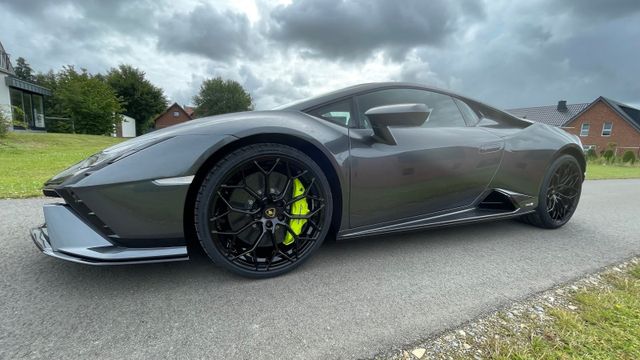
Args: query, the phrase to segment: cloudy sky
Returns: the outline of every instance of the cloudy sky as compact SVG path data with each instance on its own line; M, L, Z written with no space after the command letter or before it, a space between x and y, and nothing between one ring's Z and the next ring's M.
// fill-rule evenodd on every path
M257 109L265 109L303 97L357 83L376 81L412 81L454 90L503 108L553 104L564 98L570 103L588 102L600 95L640 106L640 0L529 0L525 1L491 0L480 1L418 0L389 1L357 0L308 0L286 1L247 0L221 1L168 0L82 0L60 1L36 0L0 0L0 40L13 59L24 56L36 71L44 71L70 64L96 72L103 72L121 63L131 64L144 70L152 82L161 87L172 101L188 105L203 79L218 76L237 80L251 92Z

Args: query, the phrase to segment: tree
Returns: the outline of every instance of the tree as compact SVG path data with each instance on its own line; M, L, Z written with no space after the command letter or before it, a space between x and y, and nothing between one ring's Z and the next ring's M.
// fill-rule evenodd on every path
M104 82L90 74L84 69L79 72L72 66L65 66L56 76L57 86L54 93L54 100L60 108L63 116L71 118L74 123L76 133L103 135L109 135L114 131L114 126L120 122L123 109L120 100L111 87Z
M65 113L60 103L55 95L57 93L58 85L58 80L56 74L50 69L47 73L37 73L33 79L35 83L51 90L54 96L44 96L44 108L46 120L45 124L47 132L62 133L72 133L74 129L71 120L64 120L65 116Z
M54 93L56 92L58 85L58 80L53 70L50 70L46 73L39 73L35 75L33 81L37 84L50 90ZM53 96L44 96L45 114L47 116L62 116L62 111L59 105L55 100Z
M145 79L145 73L130 65L122 64L117 68L112 68L105 77L106 82L123 101L124 109L124 114L133 118L136 120L136 133L141 134L149 129L151 120L166 109L167 105L167 100L161 89L153 85L149 80Z
M237 82L232 80L224 80L219 77L215 77L217 78L204 80L197 95L193 99L196 107L195 112L196 117L208 116L234 112L253 110L251 95Z
M16 65L14 68L15 75L19 78L28 81L33 81L34 77L32 68L30 66L23 57L18 57L16 60Z

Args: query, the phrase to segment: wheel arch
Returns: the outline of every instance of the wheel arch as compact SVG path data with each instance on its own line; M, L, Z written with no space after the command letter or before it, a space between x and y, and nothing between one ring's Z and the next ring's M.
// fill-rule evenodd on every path
M189 187L185 200L183 222L185 238L189 245L198 244L194 223L194 215L195 203L199 188L207 174L218 162L228 154L238 149L248 145L262 143L275 143L289 146L303 152L318 164L325 173L331 188L334 209L331 224L331 233L335 234L340 229L344 212L343 189L338 170L327 154L319 148L319 146L307 140L294 135L279 133L262 133L243 137L226 144L209 156L199 167L192 182Z
M581 168L583 175L586 171L586 165L587 167L586 160L583 150L579 146L575 144L568 144L557 151L554 157L552 162L561 156L565 155L569 155L575 157L578 162Z

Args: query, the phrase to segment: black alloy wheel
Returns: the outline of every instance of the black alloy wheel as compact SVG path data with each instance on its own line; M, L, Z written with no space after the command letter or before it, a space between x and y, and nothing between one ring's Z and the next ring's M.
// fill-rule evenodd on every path
M540 227L553 229L560 227L567 223L575 212L580 198L584 176L582 170L575 157L568 155L563 155L554 161L545 177L539 196L539 203L535 213L524 215L523 219L527 222Z
M214 262L240 275L257 278L276 276L289 271L300 265L320 246L327 234L331 222L332 208L331 190L325 175L319 166L305 154L296 149L280 144L254 144L234 151L217 163L202 183L196 202L196 229L203 248Z

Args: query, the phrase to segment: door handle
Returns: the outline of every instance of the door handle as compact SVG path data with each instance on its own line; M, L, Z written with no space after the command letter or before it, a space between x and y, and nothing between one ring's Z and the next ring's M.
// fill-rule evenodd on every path
M488 143L480 146L479 151L481 153L487 153L496 152L502 150L504 144L500 143Z

